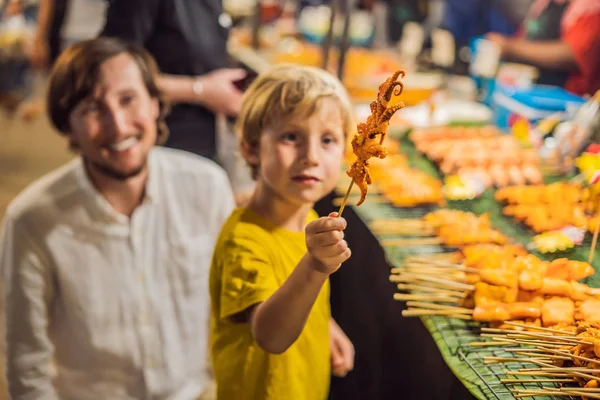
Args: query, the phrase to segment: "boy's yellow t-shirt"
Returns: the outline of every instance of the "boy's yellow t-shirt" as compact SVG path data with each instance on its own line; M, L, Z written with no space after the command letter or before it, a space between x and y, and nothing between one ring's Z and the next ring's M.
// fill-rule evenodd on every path
M252 339L249 323L236 323L231 317L258 303L265 301L281 286L307 251L304 232L294 232L278 227L249 209L237 209L232 213L221 232L216 246L210 273L210 290L212 307L211 326L211 339L213 367L217 385L217 400L325 400L328 396L330 377L329 324L330 314L328 282L324 285L316 301L300 336L292 346L282 354L276 355L264 352ZM311 211L307 223L317 218L316 212Z

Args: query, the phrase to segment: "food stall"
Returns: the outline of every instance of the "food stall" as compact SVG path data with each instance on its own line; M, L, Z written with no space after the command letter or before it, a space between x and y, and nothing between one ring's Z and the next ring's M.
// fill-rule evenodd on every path
M452 88L465 79L451 76L439 69L427 70L408 69L401 100L408 106L390 121L387 156L370 164L373 183L363 204L355 207L360 191L350 189L344 214L353 230L346 232L357 264L332 276L332 312L352 339L374 328L382 338L386 328L399 335L385 342L390 354L381 353L381 344L357 348L357 353L380 350L372 358L357 359L358 370L362 362L372 369L397 368L389 375L408 382L396 385L398 398L459 398L500 399L526 397L549 398L600 398L600 335L595 336L600 317L600 255L595 249L600 216L597 184L600 161L597 146L585 147L592 139L600 97L585 101L558 90L540 93L534 86L495 89L492 108L452 95ZM345 57L344 83L355 102L358 121L366 120L369 100L375 99L379 83L404 64L395 49L373 50L351 46ZM232 38L231 55L258 72L274 63L291 62L319 66L324 64L322 47L288 36L252 50L247 30ZM321 215L336 210L343 202L351 178L344 175L337 190L316 208ZM326 66L334 71L340 56L333 50ZM395 299L397 304L376 300L383 295ZM514 65L505 74L514 78ZM370 314L370 320L355 321Z

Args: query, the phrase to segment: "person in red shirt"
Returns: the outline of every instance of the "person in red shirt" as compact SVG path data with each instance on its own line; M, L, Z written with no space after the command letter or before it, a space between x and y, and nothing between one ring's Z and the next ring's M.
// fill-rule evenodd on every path
M541 72L537 83L560 86L578 95L593 94L600 89L600 0L536 0L532 5L523 26L522 35L512 38L490 32L486 37L499 45L503 59L536 66Z

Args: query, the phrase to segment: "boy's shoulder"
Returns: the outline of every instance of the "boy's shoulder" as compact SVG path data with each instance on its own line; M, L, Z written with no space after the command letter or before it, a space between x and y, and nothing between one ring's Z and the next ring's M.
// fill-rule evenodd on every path
M264 223L264 222L257 214L250 210L245 208L237 208L232 213L223 227L220 242L244 241L247 240L259 243L263 243L271 234L268 227Z

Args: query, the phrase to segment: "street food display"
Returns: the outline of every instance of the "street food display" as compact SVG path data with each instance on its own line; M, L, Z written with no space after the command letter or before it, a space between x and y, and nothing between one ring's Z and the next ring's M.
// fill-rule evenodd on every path
M418 151L437 164L442 174L447 175L455 174L472 176L479 180L486 187L502 187L527 183L534 184L543 183L542 174L538 166L538 157L535 150L522 148L519 142L512 136L502 134L494 127L439 127L427 129L415 130L410 133L410 138Z
M349 167L346 173L358 187L360 190L360 198L356 204L358 207L365 200L368 188L372 181L369 170L369 159L374 158L385 158L387 154L387 149L382 145L387 133L389 125L389 121L396 111L404 107L404 104L400 102L394 105L390 104L393 97L401 95L403 88L403 83L397 79L404 77L405 73L403 70L398 70L380 85L377 99L370 104L371 111L371 115L367 118L366 122L362 122L357 125L357 132L352 139L351 143L352 149L356 159ZM348 193L349 195L352 185L351 184Z
M460 362L467 362L485 382L492 375L497 381L484 383L493 391L500 385L508 390L489 398L538 396L600 398L600 292L597 271L599 260L587 256L591 246L587 240L600 224L600 191L593 182L600 167L600 146L589 146L581 157L567 160L573 175L549 179L548 157L542 152L552 141L539 148L527 140L526 120L510 133L490 125L491 117L471 126L422 124L406 124L405 116L416 111L408 108L399 112L405 105L415 105L433 114L441 99L430 97L440 85L435 76L416 72L390 51L351 47L346 54L343 82L356 106L358 124L346 156L346 174L336 189L335 205L363 205L356 209L379 240L394 267L390 278L397 286L396 300L407 303L403 316L423 318L429 330L435 332L439 346L460 343L450 354L462 353ZM261 46L269 63L293 63L322 66L324 48L289 37L270 42L261 36ZM326 69L336 71L340 52L332 47ZM478 351L466 349L464 339L491 350L478 360ZM486 364L507 362L505 372L486 370ZM391 118L395 113L398 124L387 138ZM536 378L534 390L529 387L528 378ZM426 83L418 83L418 75L426 76ZM516 358L527 367L512 365ZM239 39L248 45L250 36Z

